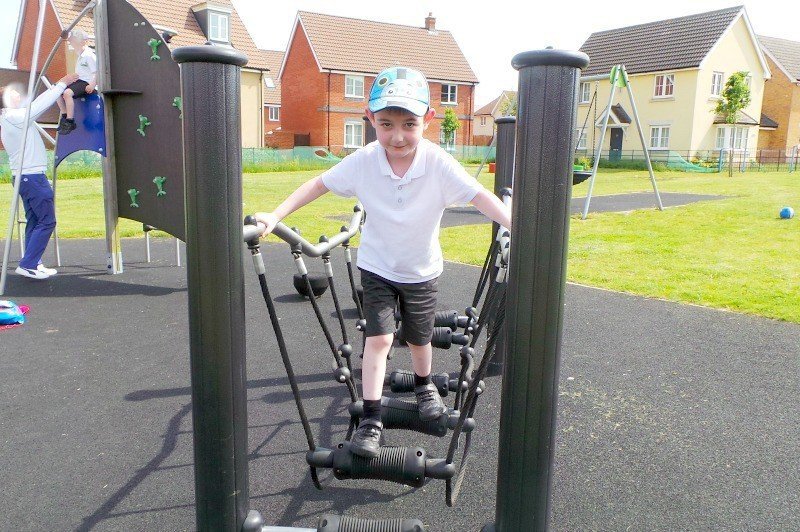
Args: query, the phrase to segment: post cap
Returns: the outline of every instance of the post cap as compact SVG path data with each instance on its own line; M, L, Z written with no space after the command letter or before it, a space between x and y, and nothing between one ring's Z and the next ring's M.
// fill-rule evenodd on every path
M201 45L199 46L186 46L177 48L172 51L172 57L177 63L200 62L229 64L239 66L244 66L248 61L246 55L239 51L232 48L210 45Z
M518 70L523 68L537 66L567 66L582 69L589 65L589 56L582 52L567 50L545 49L541 50L535 50L519 53L514 56L512 60L512 67Z
M514 116L504 116L496 119L495 122L497 124L516 123L516 117Z

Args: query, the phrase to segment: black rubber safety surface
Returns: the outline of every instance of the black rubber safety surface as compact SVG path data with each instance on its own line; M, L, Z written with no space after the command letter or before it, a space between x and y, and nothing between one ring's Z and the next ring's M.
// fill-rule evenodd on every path
M797 429L799 325L571 285L567 289L552 507L552 530L697 530L704 529L793 530L800 528L797 495L800 491L800 433ZM26 325L0 333L0 484L3 488L0 512L3 530L191 530L195 528L185 267L174 267L174 240L153 240L153 264L144 264L144 240L124 240L126 271L118 276L106 275L102 240L61 241L65 266L56 278L38 283L10 273L5 298L31 306ZM248 408L251 507L260 511L270 525L313 527L324 512L376 518L418 517L434 531L477 530L494 516L500 377L487 378L488 390L479 403L469 478L454 509L444 506L444 482L433 480L421 489L364 481L338 481L323 472L324 492L313 488L305 462L305 441L254 274L247 276ZM270 280L306 403L320 446L334 445L345 435L347 394L344 386L331 380L331 357L309 302L300 300L292 286L293 264L286 245L270 245L265 248ZM440 309L462 309L470 303L479 269L448 263L440 285ZM432 456L444 457L448 441L388 430L386 443L423 445ZM360 347L342 254L336 251L334 265L354 344ZM456 371L457 352L436 351L433 371ZM339 337L329 291L321 301L335 339ZM400 349L389 367L411 367L407 351ZM322 272L321 264L309 262L309 270ZM247 254L245 272L254 271Z
M591 201L589 213L596 212L625 212L635 210L656 208L657 202L653 192L639 192L635 193L598 196L594 196ZM472 224L489 223L490 221L472 206L452 207L446 210L441 223L442 227L447 227ZM681 193L669 193L661 192L662 205L666 208L680 206L701 201L709 201L725 199L725 196ZM570 210L572 214L582 213L586 197L572 197Z

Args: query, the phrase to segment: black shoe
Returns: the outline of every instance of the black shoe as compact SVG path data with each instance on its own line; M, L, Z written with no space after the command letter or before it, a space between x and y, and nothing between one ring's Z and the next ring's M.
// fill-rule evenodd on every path
M66 114L61 114L59 120L58 127L59 133L63 127L66 120Z
M351 438L351 445L350 449L353 454L367 458L374 458L379 454L381 433L383 428L382 422L368 418L361 421L358 427Z
M67 135L77 128L76 122L72 119L65 119L63 127L59 128L59 133L63 135Z
M419 410L419 416L422 421L431 421L437 419L443 414L447 413L448 411L441 398L436 387L433 382L413 388L415 393Z

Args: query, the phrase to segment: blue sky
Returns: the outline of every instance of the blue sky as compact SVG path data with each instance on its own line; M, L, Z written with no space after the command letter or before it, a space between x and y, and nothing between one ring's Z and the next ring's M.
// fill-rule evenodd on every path
M443 2L435 0L398 0L388 8L386 3L373 0L349 0L345 2L332 2L328 0L292 0L281 2L258 0L232 0L258 47L274 50L285 50L297 10L301 10L401 24L421 26L429 11L436 17L438 28L451 31L481 82L477 89L476 102L479 107L493 99L503 89L516 89L516 73L509 64L514 54L551 45L557 48L577 49L592 32L639 24L744 4L756 34L800 41L800 3L796 0L670 0L666 2L648 2L640 0L545 2L521 2L514 0ZM20 0L0 0L0 67L7 66L16 28Z

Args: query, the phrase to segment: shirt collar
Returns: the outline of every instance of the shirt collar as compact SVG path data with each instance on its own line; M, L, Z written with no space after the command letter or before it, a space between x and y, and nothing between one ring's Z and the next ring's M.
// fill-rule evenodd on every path
M426 170L426 162L427 158L425 155L427 148L426 139L421 139L415 151L412 163L405 175L401 178L395 175L391 168L387 158L385 149L378 143L379 155L378 162L382 174L398 182L406 182L424 175Z

